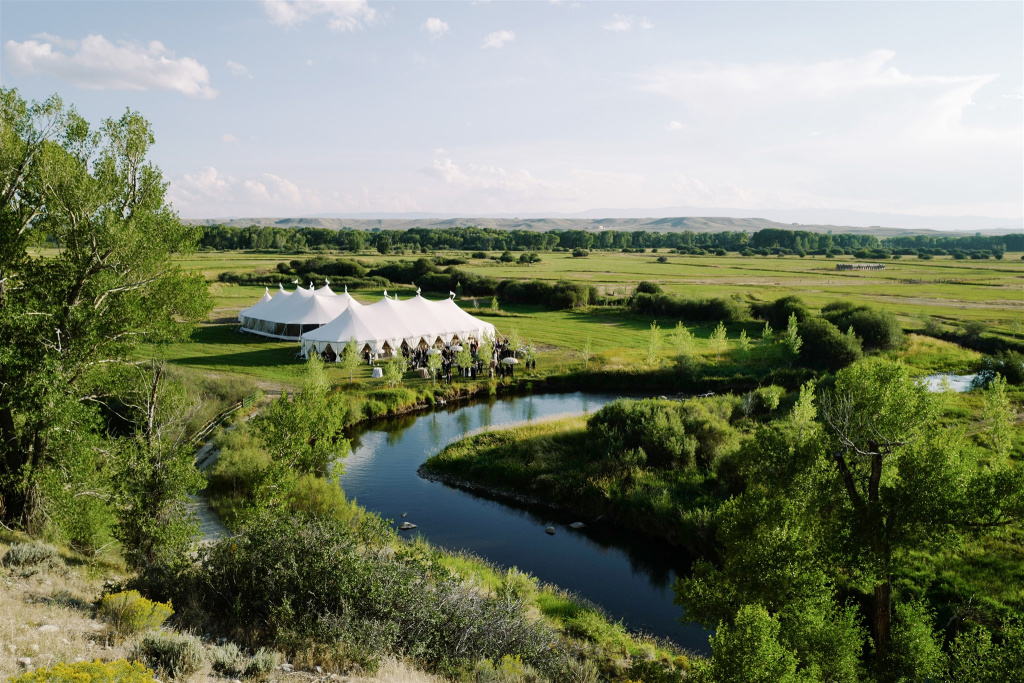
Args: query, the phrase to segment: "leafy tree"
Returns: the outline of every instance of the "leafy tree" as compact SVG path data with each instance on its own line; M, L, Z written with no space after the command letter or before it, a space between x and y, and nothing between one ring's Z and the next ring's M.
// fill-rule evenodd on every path
M652 366L657 363L657 356L661 343L660 328L655 320L650 327L645 359L647 364Z
M342 435L346 419L347 411L341 395L331 393L322 360L317 354L311 354L305 365L302 389L292 397L285 391L281 397L273 401L251 422L254 431L270 458L270 465L258 473L254 494L254 507L261 508L283 507L298 477L304 474L326 475L330 471L339 472L340 461L349 454L349 443Z
M899 361L877 358L853 364L837 373L834 387L821 395L820 423L806 424L808 397L802 399L803 426L793 430L798 421L762 429L741 451L739 460L748 488L742 495L727 502L719 512L722 564L696 563L692 576L677 583L677 596L690 617L710 626L733 623L743 605L758 604L779 618L781 642L788 643L797 656L797 671L820 671L824 680L855 680L865 637L858 623L868 623L874 672L882 680L896 680L899 672L921 667L933 672L938 664L930 618L911 604L917 597L897 589L899 579L907 574L910 554L956 548L961 540L989 528L1018 524L1024 509L1024 473L1002 462L980 467L960 430L935 428L934 398ZM855 598L844 604L838 596Z
M455 357L455 361L458 366L463 369L471 367L473 363L473 357L468 343L465 343Z
M438 373L442 367L443 363L442 358L440 354L429 354L428 352L427 366L431 376L433 384L436 388L436 382Z
M681 321L677 321L677 323L671 334L671 340L677 356L688 357L692 354L694 337L692 333Z
M710 345L716 354L716 359L720 359L721 353L725 350L727 343L727 331L723 322L719 322L718 324L711 334L709 338Z
M150 123L131 110L94 128L55 97L43 103L26 103L14 89L0 89L0 335L6 341L0 350L0 493L3 521L37 531L47 519L57 532L87 546L101 541L98 522L108 504L108 464L118 451L102 445L108 438L102 424L100 407L121 387L110 381L111 373L137 355L138 344L171 342L188 338L192 322L206 317L210 304L202 276L184 274L169 257L193 251L201 230L181 223L165 200L166 185L158 168L145 159L154 139ZM33 245L51 245L56 252L32 259L28 250Z
M126 374L131 374L135 390L122 397L126 418L136 425L134 437L118 441L118 452L110 466L114 508L118 519L112 532L122 545L122 553L129 565L138 569L172 565L183 560L199 528L198 522L188 508L189 497L205 486L205 478L195 467L195 454L186 425L200 405L198 397L186 390L182 383L168 381L163 363L153 362L128 369Z
M406 359L402 355L397 355L383 366L383 378L386 384L391 388L395 388L401 385L408 366ZM458 357L463 357L461 352ZM468 349L464 348L464 352Z
M984 419L986 423L986 431L990 446L1000 457L1005 457L1009 454L1013 441L1013 424L1016 418L1016 413L1007 394L1007 383L1005 378L997 372L984 393Z
M790 314L786 333L783 342L791 356L794 360L798 356L802 345L802 340L799 334L799 330L798 319L795 313Z
M522 349L523 343L523 337L517 328L511 327L507 336L508 348L517 354Z
M745 330L741 330L740 335L737 341L737 346L742 361L745 361L750 351L750 340Z
M693 673L693 679L699 683L794 683L813 680L797 673L797 657L779 641L780 625L777 617L770 614L761 605L745 605L740 610L733 625L722 625L711 639L712 656L707 665L699 666Z
M584 365L584 370L587 370L589 365L589 361L591 357L591 350L592 344L590 336L586 336L580 349L580 355Z
M348 371L350 377L350 381L354 381L354 371L358 368L362 361L361 355L354 337L347 342L341 357L343 368Z

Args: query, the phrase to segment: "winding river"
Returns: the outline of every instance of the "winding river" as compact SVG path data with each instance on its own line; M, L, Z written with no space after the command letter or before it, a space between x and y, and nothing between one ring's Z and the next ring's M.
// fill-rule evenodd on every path
M682 608L673 604L672 585L677 575L687 570L684 554L661 541L543 508L497 501L421 478L416 471L423 462L447 444L474 430L542 419L569 413L593 412L617 397L611 395L571 393L518 397L459 405L375 423L352 432L353 452L344 462L345 473L339 478L347 496L398 524L405 521L418 525L416 531L435 544L453 550L465 550L505 567L515 566L538 577L542 581L557 584L601 606L611 617L622 620L629 628L667 638L693 651L708 652L708 633L697 624L679 624ZM588 522L583 529L571 529L568 524L579 521ZM553 536L544 532L549 524L557 530Z

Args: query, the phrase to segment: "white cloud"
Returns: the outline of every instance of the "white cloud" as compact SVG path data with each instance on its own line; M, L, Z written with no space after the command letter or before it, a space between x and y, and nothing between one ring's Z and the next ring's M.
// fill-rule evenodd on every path
M393 195L366 187L355 187L347 193L304 187L299 183L274 173L263 173L252 177L240 178L225 174L211 166L194 173L182 175L171 180L168 196L177 211L186 218L237 216L261 217L276 216L298 216L316 212L375 211L418 211L423 209L410 195Z
M326 17L328 29L343 32L352 32L374 23L377 18L377 11L370 7L366 0L264 0L264 8L267 15L274 24L291 28L299 25L315 17Z
M101 35L89 35L79 41L41 33L41 40L9 41L5 44L6 66L14 72L24 74L43 73L86 89L150 90L154 89L173 90L193 97L213 98L218 92L211 87L208 70L196 60L188 57L176 58L160 41L153 41L145 45L135 42L121 41L115 45Z
M222 142L226 144L238 144L238 140L236 136L230 133L226 133L221 136Z
M240 63L229 60L226 65L232 75L241 77L242 76L248 77L250 79L254 77L249 72L246 66Z
M432 40L436 40L449 32L449 25L444 21L435 17L429 17L420 28L429 33Z
M683 125L679 121L673 120L664 126L666 131L678 131L683 129Z
M603 29L614 32L624 32L632 30L633 28L648 29L653 28L653 23L646 17L642 17L638 20L632 15L622 15L617 13L612 15L612 19L602 25Z
M510 30L500 30L489 34L485 37L482 43L482 48L492 48L496 49L501 48L515 39L515 33Z
M465 170L448 157L436 157L430 167L423 169L423 173L441 180L452 189L476 195L478 200L513 208L518 202L559 201L580 196L581 191L576 185L537 178L528 169L511 170L489 165L469 164Z

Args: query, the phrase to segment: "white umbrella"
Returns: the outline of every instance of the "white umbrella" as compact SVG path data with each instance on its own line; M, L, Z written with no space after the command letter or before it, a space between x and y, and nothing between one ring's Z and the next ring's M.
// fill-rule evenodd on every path
M502 363L509 365L513 365L519 363L518 359L513 357L509 357L502 359Z
M460 345L456 345L451 347L452 350L457 353L462 351L463 347Z
M432 356L441 354L440 350L433 347L429 349L427 353Z

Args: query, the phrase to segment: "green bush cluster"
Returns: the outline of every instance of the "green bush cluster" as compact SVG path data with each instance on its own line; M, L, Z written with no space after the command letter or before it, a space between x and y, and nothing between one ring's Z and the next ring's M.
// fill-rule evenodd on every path
M99 605L99 613L109 623L118 635L125 636L160 628L163 624L174 612L171 605L146 599L136 589L102 596Z
M801 364L808 367L837 370L853 363L862 357L860 338L842 333L839 328L827 320L819 318L810 318L800 323L798 330L802 343L799 356Z
M103 662L96 660L91 662L59 663L50 667L45 667L10 678L8 683L148 683L154 680L154 673L139 662L128 662L122 659L110 662Z
M904 340L904 334L901 326L895 316L886 311L855 304L845 301L831 303L822 308L822 317L837 326L840 330L845 331L852 327L856 336L860 338L865 350L894 350L900 347Z
M394 544L394 533L386 522L368 514L346 523L327 518L290 516L278 514L255 515L237 536L199 550L198 564L162 587L170 594L189 602L192 618L225 632L244 635L251 645L284 646L294 649L344 643L342 655L349 663L371 668L385 654L409 656L430 667L446 671L464 668L481 659L499 659L505 655L517 655L537 670L552 671L558 664L558 653L550 645L558 640L555 634L529 617L522 600L486 596L466 588L462 581L417 548Z
M688 299L667 294L650 294L641 292L634 295L630 301L630 306L633 311L639 314L674 320L720 322L736 322L749 318L749 310L746 304L732 298Z
M199 638L188 634L180 634L160 631L148 634L136 646L135 654L136 658L143 661L160 674L175 680L187 680L202 670L205 662L205 653Z
M729 423L735 399L724 397L718 400L692 400L677 402L654 399L633 400L621 399L608 404L592 416L587 424L587 431L596 446L594 453L609 461L617 461L627 467L648 466L658 468L699 466L707 471L721 456L736 446L738 435Z
M755 318L766 321L777 330L784 330L787 326L790 316L795 314L798 322L802 322L812 316L811 312L803 301L798 296L786 296L771 302L756 302L751 305L751 310Z

